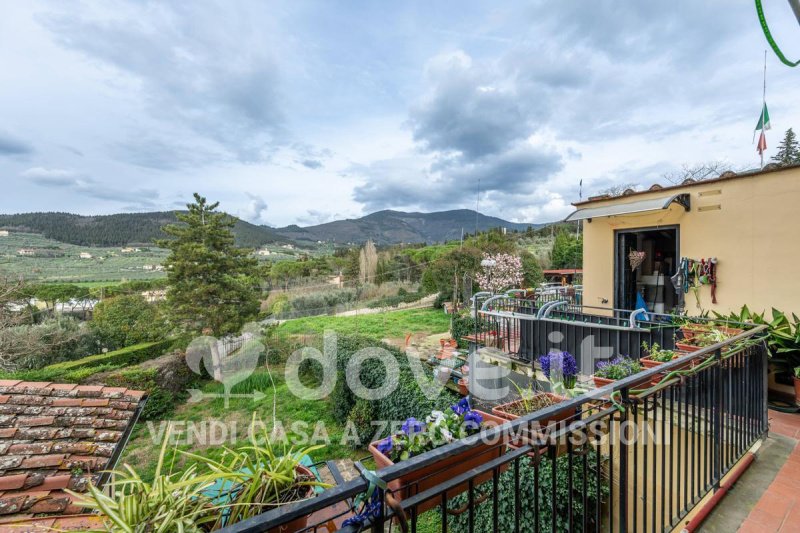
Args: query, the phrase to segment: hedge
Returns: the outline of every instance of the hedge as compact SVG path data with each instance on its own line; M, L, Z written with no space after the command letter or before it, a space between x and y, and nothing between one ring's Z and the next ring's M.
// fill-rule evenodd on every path
M50 381L67 382L78 381L98 372L112 370L125 366L135 365L143 361L162 355L173 343L174 339L167 339L161 341L142 343L117 350L51 365L35 370L9 373L5 373L1 376L6 379L19 379L27 381Z

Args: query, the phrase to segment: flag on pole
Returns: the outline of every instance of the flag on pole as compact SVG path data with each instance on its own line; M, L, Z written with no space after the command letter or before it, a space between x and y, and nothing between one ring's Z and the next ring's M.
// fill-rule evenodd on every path
M758 143L757 148L758 153L763 157L763 153L767 148L766 140L763 130L760 134L760 135Z
M754 131L763 130L767 130L771 129L770 119L766 103L764 102L762 112L760 116L757 124Z

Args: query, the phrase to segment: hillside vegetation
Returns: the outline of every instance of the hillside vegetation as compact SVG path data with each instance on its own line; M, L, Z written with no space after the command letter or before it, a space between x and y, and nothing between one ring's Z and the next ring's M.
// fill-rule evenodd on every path
M66 213L31 213L7 215L0 215L0 228L13 229L41 234L45 237L64 243L86 246L122 246L132 244L152 245L156 239L162 239L167 236L160 230L163 225L175 223L175 211L144 213L127 213L98 216L84 216ZM288 241L266 226L259 226L237 219L234 231L237 245L245 247L259 247L265 244Z
M379 211L360 218L336 221L309 227L290 226L275 230L282 236L298 241L330 241L344 244L348 243L361 244L370 239L378 245L384 245L404 243L434 243L459 240L463 233L475 232L476 223L479 231L485 231L496 228L506 228L511 231L524 231L531 227L535 230L543 224L515 223L495 217L478 214L476 219L476 211L464 209L429 213L407 212L388 210Z

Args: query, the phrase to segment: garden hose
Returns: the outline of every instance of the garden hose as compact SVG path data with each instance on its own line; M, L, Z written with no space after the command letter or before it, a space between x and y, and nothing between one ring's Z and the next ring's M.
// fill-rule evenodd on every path
M795 67L800 64L800 60L793 62L786 58L786 57L780 49L771 34L764 14L761 0L755 0L755 3L760 24L763 32L770 46L781 62L790 67ZM800 9L797 0L789 0L790 5L796 14Z

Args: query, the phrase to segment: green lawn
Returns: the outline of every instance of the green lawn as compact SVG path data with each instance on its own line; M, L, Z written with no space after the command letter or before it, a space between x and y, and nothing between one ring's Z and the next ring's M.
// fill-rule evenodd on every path
M450 327L450 317L438 309L414 309L410 310L393 311L355 316L338 317L328 316L308 317L290 320L282 324L279 328L280 333L293 334L320 334L326 330L335 331L340 334L360 334L380 338L399 338L411 333L423 333L434 334L447 332Z
M217 428L224 426L229 433L224 443L211 442L201 443L197 437L192 445L185 443L172 447L168 458L170 462L175 461L175 471L183 470L188 464L187 460L179 454L177 450L189 451L216 459L222 456L225 446L232 447L247 444L246 436L254 413L271 431L272 422L273 396L276 402L276 419L286 430L286 434L290 441L299 435L290 428L294 422L307 422L307 429L299 428L310 437L314 432L315 425L321 422L324 426L330 443L313 453L314 461L341 458L362 458L366 453L341 444L345 428L334 420L327 400L304 400L291 393L285 383L283 367L272 368L272 375L276 386L274 391L267 371L262 368L231 390L235 394L247 394L256 390L264 394L265 398L255 401L251 399L231 398L229 407L225 408L223 398L205 399L197 403L187 403L179 407L170 418L177 428L188 432L212 425L202 426L202 422L212 421ZM131 464L144 479L151 479L157 463L160 441L154 441L152 435L158 436L161 421L151 422L141 422L137 425L132 438L124 452L121 462ZM215 382L206 382L201 390L206 393L223 393L222 385ZM233 427L238 438L232 438ZM219 438L222 434L219 430L215 433Z

